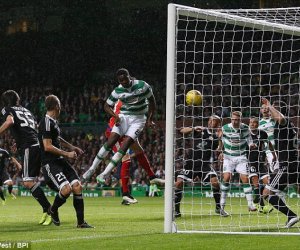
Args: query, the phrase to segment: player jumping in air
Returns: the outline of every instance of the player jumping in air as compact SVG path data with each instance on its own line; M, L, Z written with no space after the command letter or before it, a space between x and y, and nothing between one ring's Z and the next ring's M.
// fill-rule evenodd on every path
M120 85L114 89L104 105L105 111L111 116L115 118L115 124L112 129L111 134L106 143L102 146L93 162L91 167L83 174L83 180L88 180L95 172L99 164L107 155L113 146L117 143L120 138L124 136L120 149L113 156L111 160L101 175L101 179L104 179L117 165L126 153L129 148L136 140L146 125L152 127L156 126L152 120L156 107L155 99L151 87L145 81L133 79L130 75L127 69L122 68L117 71L116 76ZM113 109L114 105L119 99L122 103L122 106L120 110L120 114L116 114Z
M130 192L129 183L130 173L129 173L131 161L131 157L129 152L127 151L126 155L122 159L121 171L122 193L123 200L122 203L124 205L128 205L132 204L137 203L137 200L131 196ZM130 147L130 151L132 151L138 162L146 172L148 175L151 183L159 184L163 184L164 180L156 177L153 171L150 166L148 158L140 144L137 137L134 143ZM115 124L115 120L112 116L109 122L109 125L105 133L105 137L109 138L111 131ZM116 153L120 148L123 140L123 136L112 148L113 152ZM114 112L119 115L122 104L122 101L118 101L115 106ZM104 182L100 175L96 178L98 182Z

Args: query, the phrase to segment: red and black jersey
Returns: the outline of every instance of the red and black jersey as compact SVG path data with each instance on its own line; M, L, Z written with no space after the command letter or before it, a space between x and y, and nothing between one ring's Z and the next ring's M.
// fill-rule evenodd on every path
M29 110L21 106L15 106L11 107L6 107L2 109L2 114L5 120L10 114L13 117L14 121L14 123L10 128L12 135L16 141L17 147L21 149L29 148L30 146L38 144L37 123L35 118Z

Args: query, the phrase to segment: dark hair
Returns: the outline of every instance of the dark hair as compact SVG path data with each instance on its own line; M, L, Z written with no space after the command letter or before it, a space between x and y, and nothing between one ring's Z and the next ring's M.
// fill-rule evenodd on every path
M129 71L128 70L124 68L121 68L117 70L116 75L118 77L122 75L129 76L130 76Z
M274 101L273 104L273 106L285 116L287 115L287 108L288 108L286 103L283 101Z
M47 111L50 111L55 109L56 107L60 102L57 96L53 95L50 95L46 97L45 102L45 106Z
M2 102L5 107L16 106L14 105L19 105L20 98L17 92L13 90L8 90L4 92L1 97Z
M251 120L255 120L255 122L259 123L259 118L255 116L251 116L250 119Z

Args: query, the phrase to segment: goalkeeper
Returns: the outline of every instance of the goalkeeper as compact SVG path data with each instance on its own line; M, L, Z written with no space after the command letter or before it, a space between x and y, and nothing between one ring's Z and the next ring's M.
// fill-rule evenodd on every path
M297 144L297 134L294 126L290 120L284 116L287 114L287 104L281 101L275 101L272 106L266 98L262 98L262 105L266 105L268 107L272 117L275 121L274 132L275 150L278 156L279 168L270 174L270 183L265 187L263 192L264 198L278 210L287 216L288 219L284 227L289 228L296 224L300 219L293 211L291 211L282 198L277 195L278 192L283 190L287 185L295 184L299 184L299 168Z
M225 217L229 215L225 210L221 209L220 202L220 187L216 172L212 167L214 156L214 152L218 147L219 139L218 134L220 127L221 122L221 118L216 115L212 115L209 119L207 128L198 126L196 127L186 127L181 129L180 132L184 134L192 133L193 137L193 152L190 153L191 157L186 160L184 168L179 173L176 179L175 188L175 217L181 217L180 208L180 204L182 197L182 192L184 180L185 181L193 182L198 180L198 179L202 182L209 180L212 186L213 191L213 195L216 205L215 212L221 216Z

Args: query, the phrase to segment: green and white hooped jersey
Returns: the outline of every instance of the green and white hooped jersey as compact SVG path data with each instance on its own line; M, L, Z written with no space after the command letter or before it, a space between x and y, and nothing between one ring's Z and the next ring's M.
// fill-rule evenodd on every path
M259 126L258 128L266 132L268 136L268 141L270 141L274 147L275 143L274 138L274 131L275 121L271 118L262 118L259 122ZM267 150L265 151L268 153L270 152L269 147L269 145L265 145Z
M245 124L241 122L240 128L238 129L233 128L232 124L230 123L223 126L222 129L223 134L222 139L223 144L224 148L224 154L235 156L245 155L247 152L247 146L251 144L252 144L252 139L251 139L249 127Z
M106 101L109 106L114 106L119 99L122 103L122 105L120 110L120 114L131 115L145 115L148 111L148 104L149 104L148 100L153 94L151 86L144 81L140 80L132 80L132 86L129 88L125 88L121 85L115 88L111 94Z

